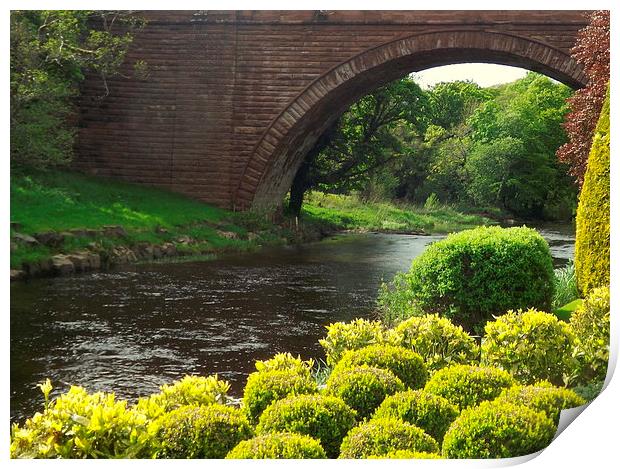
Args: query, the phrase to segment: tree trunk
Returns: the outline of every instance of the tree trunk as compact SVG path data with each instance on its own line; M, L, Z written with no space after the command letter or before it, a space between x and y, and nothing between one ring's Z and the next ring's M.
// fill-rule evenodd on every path
M293 215L299 217L305 193L308 188L308 183L307 178L309 170L309 164L305 161L304 161L298 171L293 181L290 191L290 195L288 209Z

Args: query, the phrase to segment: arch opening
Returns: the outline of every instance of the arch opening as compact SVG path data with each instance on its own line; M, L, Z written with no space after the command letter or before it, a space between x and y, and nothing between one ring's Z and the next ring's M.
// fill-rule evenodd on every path
M587 80L580 67L571 57L562 51L541 42L495 31L465 31L458 31L423 33L399 39L368 50L334 67L306 87L272 122L256 145L241 177L234 199L236 209L260 208L269 209L279 205L290 188L293 179L306 154L330 125L357 100L379 87L411 73L443 65L476 62L515 66L544 74L575 89L585 85Z

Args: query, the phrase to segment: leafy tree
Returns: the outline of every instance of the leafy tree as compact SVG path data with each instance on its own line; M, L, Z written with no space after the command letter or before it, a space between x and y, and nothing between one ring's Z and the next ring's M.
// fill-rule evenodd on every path
M436 84L429 92L430 111L431 111L430 119L434 125L447 129L451 129L462 124L476 108L480 103L489 100L494 94L493 90L482 88L477 84L471 81L454 81L452 82L444 82Z
M407 77L384 86L367 95L352 105L320 139L315 146L306 156L293 182L291 189L289 208L293 213L299 213L303 200L303 195L308 189L317 187L324 190L340 192L363 189L368 182L371 173L395 158L408 154L409 148L395 134L395 128L406 129L406 133L415 137L423 135L427 124L428 104L428 97L411 78Z
M132 39L132 32L143 24L142 20L130 12L100 11L31 10L27 11L12 11L10 18L10 104L11 126L11 161L13 165L44 166L66 164L71 160L75 130L72 100L78 95L78 87L87 72L94 73L101 77L107 91L106 78L117 74ZM145 63L136 62L136 71L145 73Z
M577 91L569 100L570 112L566 117L564 127L568 135L568 141L557 150L557 156L559 160L569 165L569 171L580 188L583 183L591 144L597 122L605 99L606 87L610 77L610 11L595 11L589 16L590 24L579 32L576 44L572 50L572 55L575 60L582 65L585 73L589 79L587 86Z

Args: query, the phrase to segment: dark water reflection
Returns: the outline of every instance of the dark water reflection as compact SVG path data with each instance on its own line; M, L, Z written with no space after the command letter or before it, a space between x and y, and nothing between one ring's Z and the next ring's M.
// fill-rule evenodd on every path
M137 266L116 271L72 277L40 280L11 286L11 419L21 421L40 408L41 400L36 384L49 376L59 392L65 392L70 384L81 384L91 391L114 390L118 397L130 399L157 391L159 385L170 382L187 374L217 374L231 381L234 394L239 394L255 360L267 358L280 351L288 351L306 358L323 356L317 340L324 335L324 325L370 315L381 279L389 280L396 272L408 269L412 258L420 254L427 244L443 237L370 234L340 236L314 244L267 249L255 254L228 256L217 261ZM550 243L556 264L563 265L573 257L573 229L559 226L540 230Z

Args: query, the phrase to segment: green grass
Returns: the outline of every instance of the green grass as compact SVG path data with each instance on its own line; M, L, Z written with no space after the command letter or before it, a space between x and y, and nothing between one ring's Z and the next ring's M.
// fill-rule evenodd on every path
M193 237L198 242L188 246L177 244L177 249L189 255L200 255L211 252L251 250L262 244L283 243L282 239L292 237L291 231L274 225L259 214L252 213L240 214L221 209L163 190L65 171L46 171L27 174L13 174L11 178L11 221L20 224L19 232L31 235L49 231L61 232L72 229L99 229L106 225L122 225L128 234L126 238L84 237L67 237L63 245L54 249L44 246L29 247L19 243L11 253L11 268L19 268L25 262L37 261L60 252L66 253L85 248L94 241L108 248L118 244L134 245L141 242L156 244L173 241L181 235ZM235 232L239 239L230 239L220 235L218 231ZM248 240L249 231L258 231L256 239Z
M553 302L553 307L558 308L571 302L574 300L579 298L579 293L577 287L576 277L574 263L570 262L567 266L554 270L554 278L555 290Z
M479 215L462 213L449 206L441 206L429 208L413 205L397 205L387 202L365 202L352 195L338 195L313 192L308 194L306 201L303 207L303 216L308 219L319 221L340 229L410 233L447 233L475 227L481 225L487 225L493 223L489 219Z
M552 311L553 314L559 319L563 321L568 322L573 312L577 309L582 305L583 301L582 299L576 299L565 305Z

